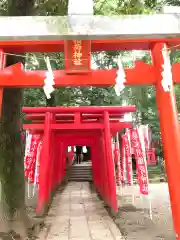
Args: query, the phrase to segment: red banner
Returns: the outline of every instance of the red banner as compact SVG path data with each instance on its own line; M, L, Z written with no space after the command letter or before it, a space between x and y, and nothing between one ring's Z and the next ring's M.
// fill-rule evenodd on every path
M125 147L125 143L124 136L122 136L122 152L121 156L122 154L121 161L121 182L124 183L125 183L126 177L126 158Z
M119 160L120 155L119 152L119 147L117 141L114 145L114 158L116 166Z
M91 41L87 40L67 40L69 41L65 41L65 68L68 74L69 73L75 73L88 72L90 71L91 57Z
M130 149L130 142L127 134L123 136L124 140L125 148L125 156L126 160L127 174L127 179L129 185L130 183L130 186L133 182L131 181L133 180L132 175L132 161Z
M41 136L39 135L32 135L30 142L28 142L29 146L27 147L26 145L26 150L24 163L25 169L25 177L27 177L30 183L34 183L34 179L35 169L36 161L37 151Z
M36 177L35 182L35 184L39 184L39 179L40 165L40 160L42 149L42 144L43 144L41 140L38 145L37 153L36 162L35 177Z
M141 124L140 129L143 134L143 137L145 149L145 153L147 157L148 161L147 161L149 165L149 157L148 153L150 146L150 130L148 126L149 125L142 125Z
M114 160L117 168L116 169L116 181L118 186L122 185L121 184L121 170L120 159L120 155L119 146L118 142L115 142L114 147Z
M120 186L121 184L121 168L120 161L118 161L117 164L117 170L116 175L117 185Z
M139 133L137 128L132 130L131 131L131 138L132 146L134 150L134 152L136 159L137 168L138 180L140 188L140 193L144 195L148 195L148 175L146 161L145 157L143 153L140 138Z

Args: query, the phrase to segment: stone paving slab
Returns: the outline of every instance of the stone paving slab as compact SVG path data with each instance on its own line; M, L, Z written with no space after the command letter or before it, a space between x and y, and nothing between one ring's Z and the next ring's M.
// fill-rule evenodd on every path
M105 210L103 202L98 197L96 193L91 193L90 187L88 183L82 183L70 182L61 194L60 192L54 197L51 209L48 215L45 220L45 226L39 235L37 239L48 240L109 240L123 240L121 233L114 222L109 216L107 211Z

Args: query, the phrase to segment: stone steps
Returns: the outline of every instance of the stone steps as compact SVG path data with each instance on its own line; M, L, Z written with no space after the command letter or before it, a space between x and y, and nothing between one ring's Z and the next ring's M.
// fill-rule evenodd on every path
M80 165L76 164L78 165L72 165L69 172L69 181L84 182L92 182L92 167L91 165L87 165L87 166L79 164Z

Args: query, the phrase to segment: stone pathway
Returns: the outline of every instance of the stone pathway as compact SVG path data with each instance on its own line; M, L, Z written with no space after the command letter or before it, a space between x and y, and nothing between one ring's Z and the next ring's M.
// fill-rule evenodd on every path
M123 238L120 231L115 224L108 214L104 207L103 203L98 197L96 193L91 191L89 184L87 183L70 182L62 192L58 192L54 198L51 208L47 217L45 220L45 228L41 232L38 237L38 239L45 240L45 239L52 240L113 240L123 240Z

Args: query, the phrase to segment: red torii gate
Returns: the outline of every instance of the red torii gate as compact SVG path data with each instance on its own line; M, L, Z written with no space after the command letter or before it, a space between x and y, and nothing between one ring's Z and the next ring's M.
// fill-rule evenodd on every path
M126 81L125 85L155 85L157 96L157 105L159 114L161 131L164 150L169 188L170 197L175 230L180 239L180 191L178 187L180 184L180 136L176 102L173 85L180 82L180 64L166 65L166 69L168 72L168 91L165 91L162 85L162 79L163 65L165 62L163 52L168 60L168 47L176 47L180 42L180 32L178 14L154 14L152 15L124 16L120 18L116 18L93 16L90 19L100 26L100 31L94 29L88 34L83 30L78 33L73 33L63 26L68 26L67 17L34 17L30 19L27 17L21 17L22 27L15 32L12 30L17 29L20 19L15 17L9 18L2 17L0 20L1 33L0 40L1 51L0 68L0 100L2 100L3 88L8 87L18 87L22 88L29 87L41 87L45 84L43 82L46 75L46 71L24 71L21 62L2 70L5 64L3 52L8 52L12 53L17 52L65 52L65 70L58 70L53 72L54 74L55 87L62 86L111 86L115 84L116 73L117 69L91 70L89 65L91 52L101 51L124 50L150 50L152 54L152 65L136 61L134 69L125 69L126 75ZM82 66L76 65L73 58L74 44L80 44L81 51L80 53ZM73 21L84 22L77 15ZM121 29L118 33L117 29Z
M43 145L40 163L40 175L37 212L43 211L44 207L50 199L51 193L61 182L65 176L66 162L66 151L68 146L83 145L89 145L92 149L92 159L93 181L105 202L117 212L118 209L116 197L116 182L114 174L114 165L112 155L111 137L124 128L132 128L132 123L123 122L123 117L126 112L133 112L137 109L131 105L126 107L57 107L23 108L22 110L26 115L26 119L32 121L32 123L23 125L24 129L42 133L43 135Z

